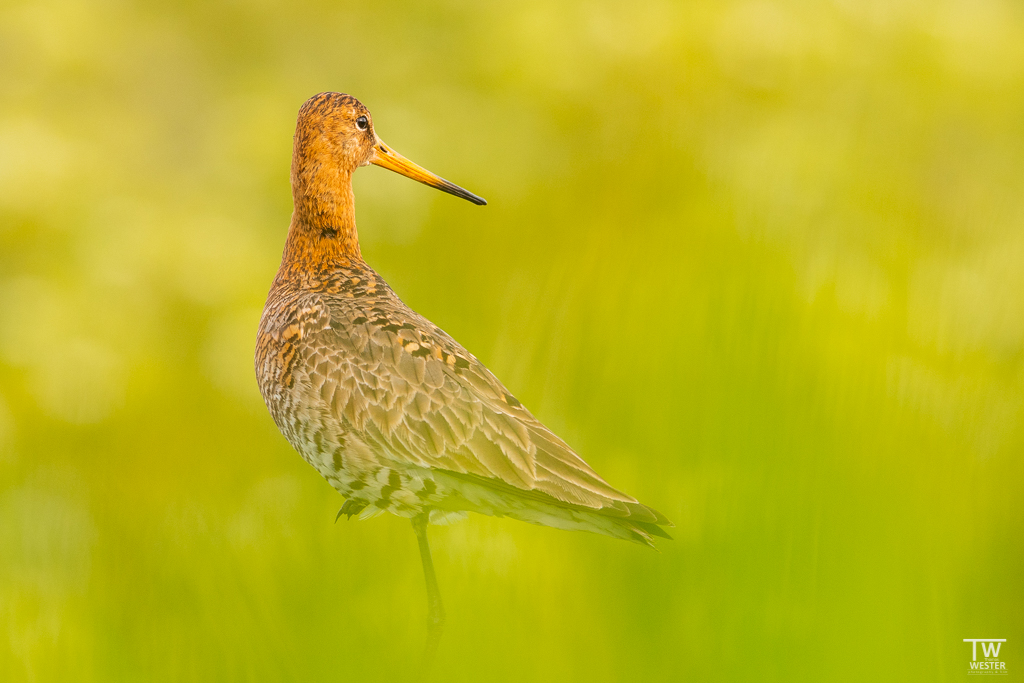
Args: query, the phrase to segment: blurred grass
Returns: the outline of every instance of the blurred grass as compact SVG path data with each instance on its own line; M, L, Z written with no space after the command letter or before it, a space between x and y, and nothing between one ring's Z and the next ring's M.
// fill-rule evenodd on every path
M0 6L0 493L0 681L394 680L415 667L423 636L424 595L413 538L403 519L330 524L341 499L288 448L262 406L250 368L256 322L280 255L290 210L288 168L295 113L307 96L328 89L354 93L372 110L380 136L412 159L490 200L482 210L374 168L356 174L357 205L364 254L407 301L462 342L608 479L674 519L676 537L657 554L607 539L482 518L434 531L434 549L450 618L437 669L440 681L961 680L969 654L962 638L1007 637L1002 656L1012 676L1020 671L1024 512L1024 11L1013 2L613 2L158 3L9 1Z

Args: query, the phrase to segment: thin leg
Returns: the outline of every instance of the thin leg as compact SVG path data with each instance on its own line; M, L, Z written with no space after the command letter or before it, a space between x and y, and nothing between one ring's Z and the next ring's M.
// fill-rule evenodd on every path
M426 531L429 513L425 512L412 518L412 524L417 537L426 582L428 605L428 632L424 660L424 669L427 670L431 666L439 644L445 620L445 613L431 557Z

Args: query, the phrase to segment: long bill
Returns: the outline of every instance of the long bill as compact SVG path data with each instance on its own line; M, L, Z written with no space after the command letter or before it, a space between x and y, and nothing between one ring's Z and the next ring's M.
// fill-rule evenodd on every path
M487 205L486 200L428 171L399 154L378 139L374 149L374 155L369 163L388 169L422 183L467 200L477 205Z

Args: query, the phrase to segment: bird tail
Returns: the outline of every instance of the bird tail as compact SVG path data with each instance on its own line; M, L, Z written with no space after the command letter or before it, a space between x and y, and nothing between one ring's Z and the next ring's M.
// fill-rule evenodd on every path
M671 536L661 527L673 525L665 516L653 509L639 503L617 504L613 507L593 508L562 502L543 492L522 490L497 481L474 475L434 470L433 475L440 486L459 493L455 496L451 496L438 506L446 509L471 511L492 516L503 516L538 525L568 530L588 531L638 543L654 548L654 538L658 537L671 540Z

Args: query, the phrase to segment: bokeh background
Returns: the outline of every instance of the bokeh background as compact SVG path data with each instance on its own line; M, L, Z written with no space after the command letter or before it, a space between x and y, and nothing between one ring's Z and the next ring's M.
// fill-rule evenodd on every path
M423 579L409 522L394 517L331 523L342 499L291 450L269 419L255 385L251 361L258 316L280 257L291 208L288 173L295 114L305 98L325 89L354 93L372 110L380 136L411 159L489 199L481 209L374 167L355 176L363 254L410 304L459 339L611 482L666 513L677 525L659 553L610 539L479 517L431 532L450 619L433 678L454 681L961 681L967 674L971 638L1007 638L1000 655L1013 678L1024 673L1024 7L1009 0L844 0L408 2L134 2L114 0L2 0L0 19L0 679L6 681L387 681L413 676L426 630Z

